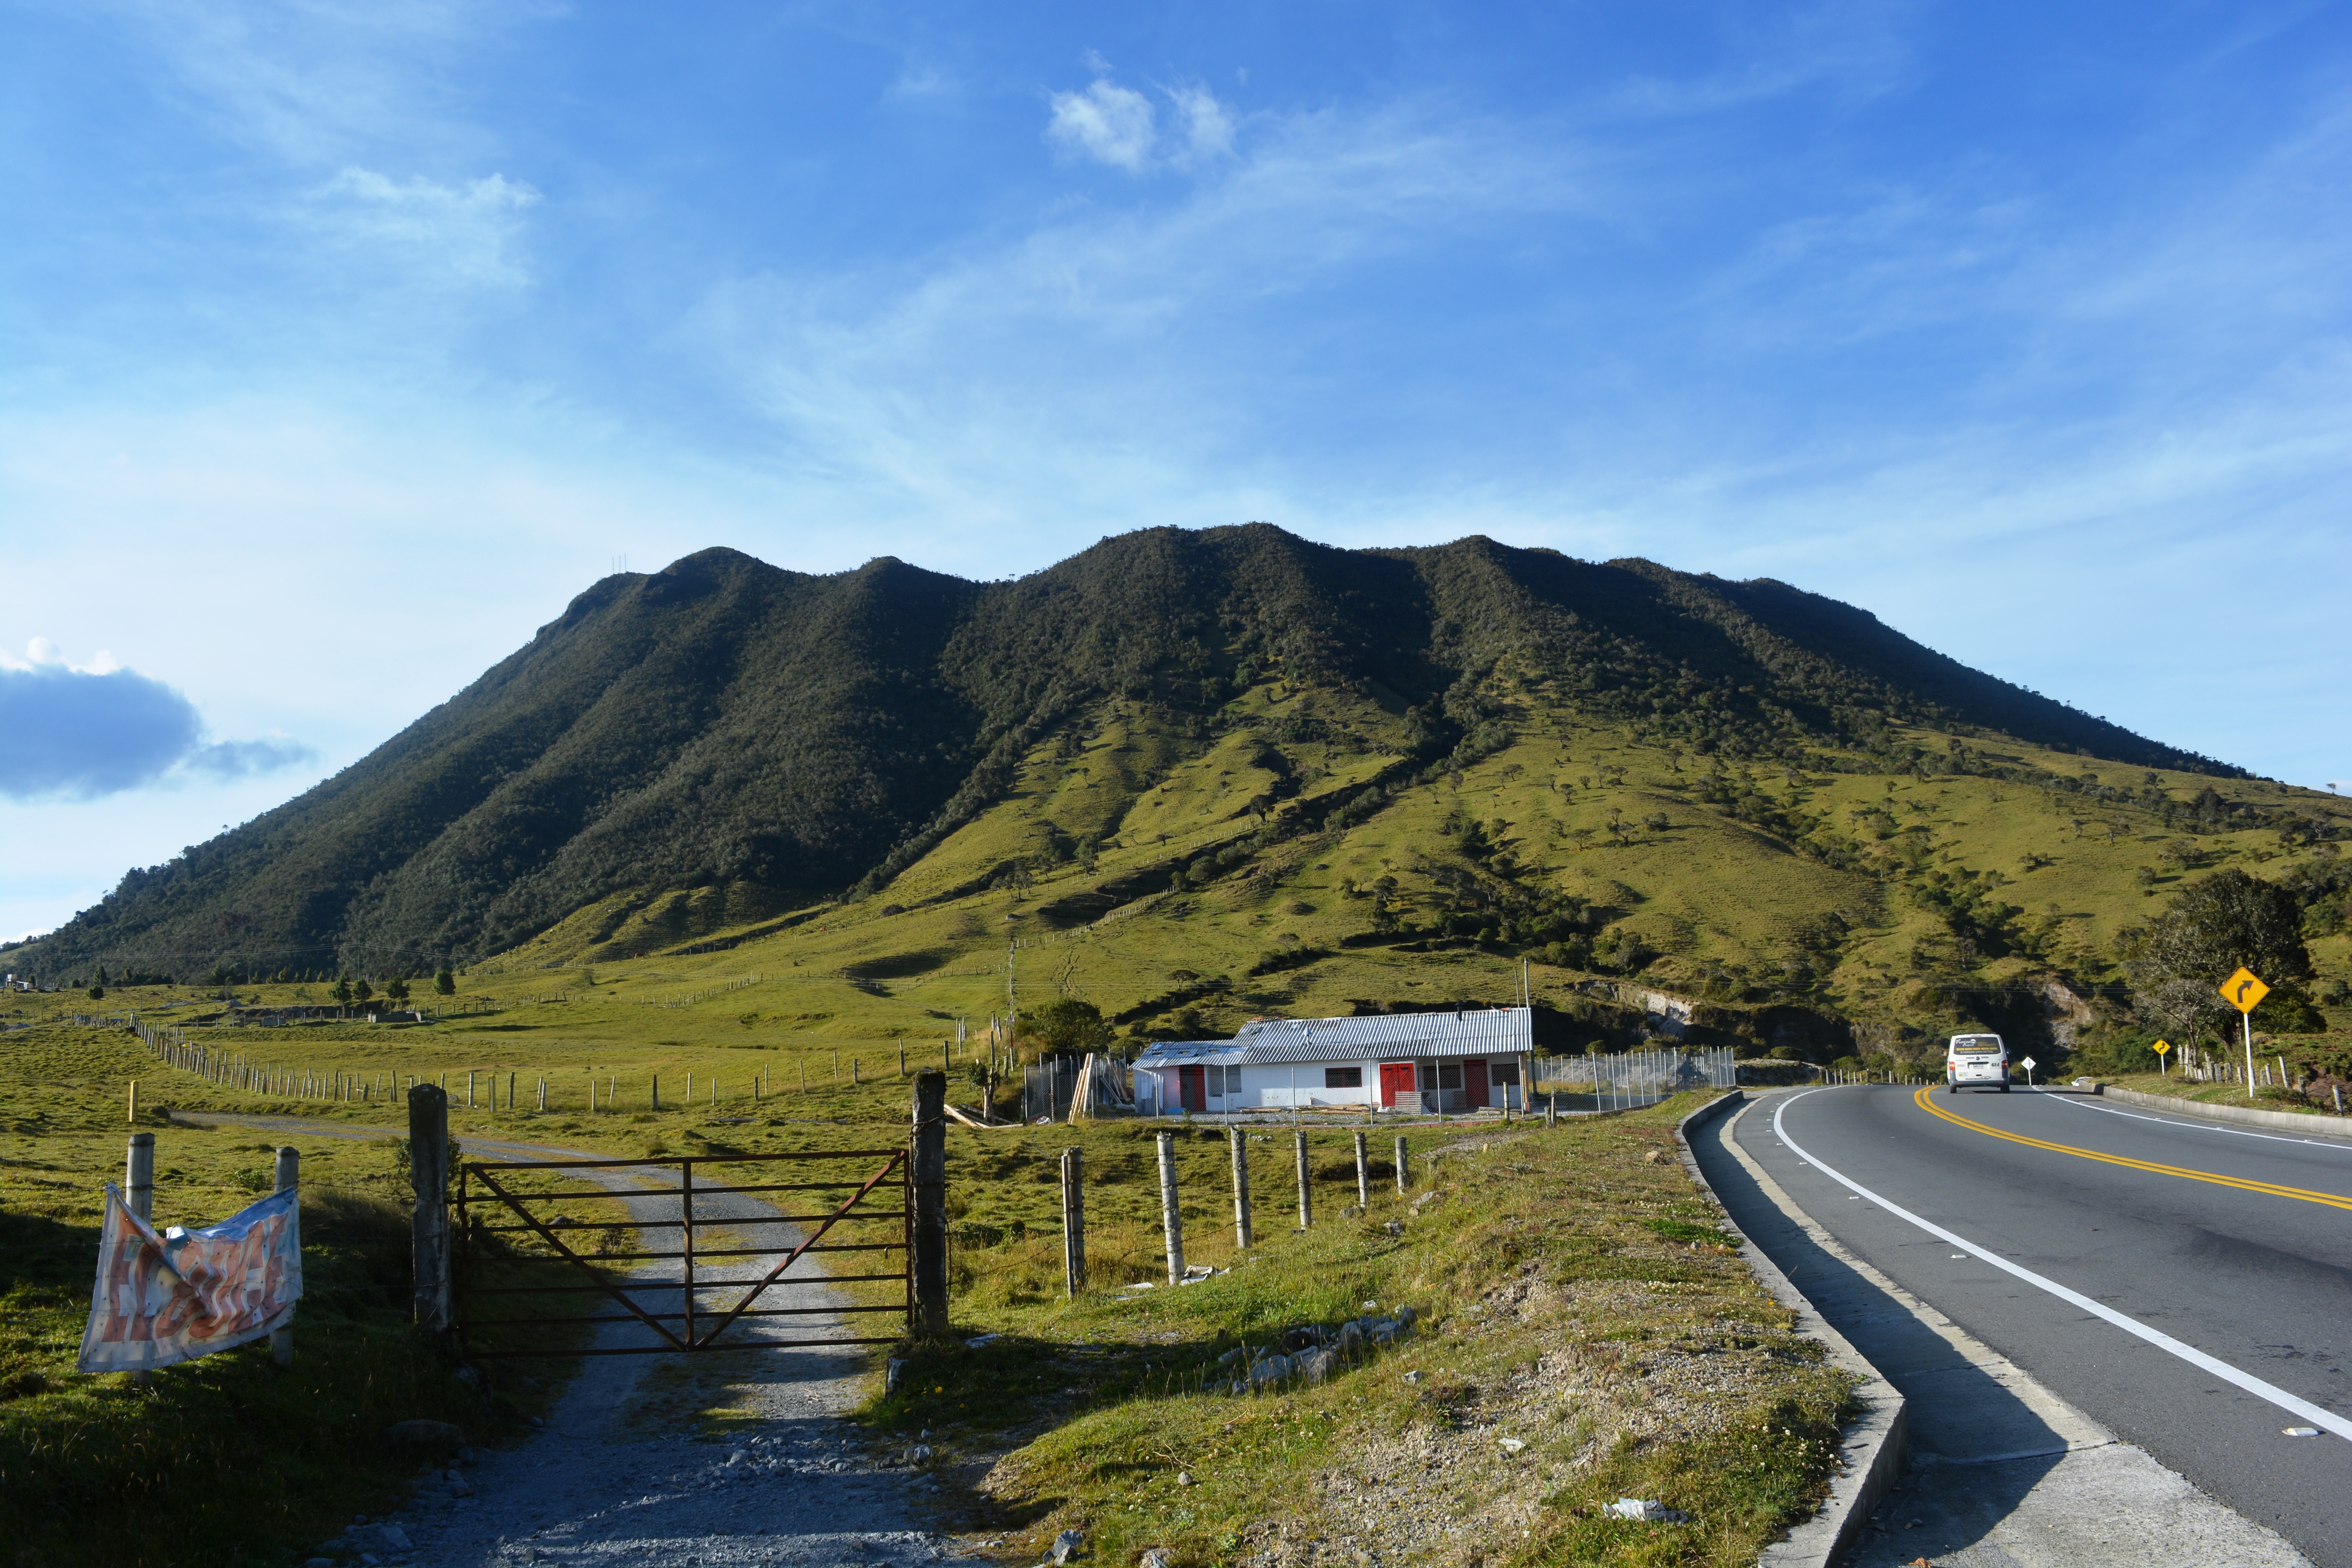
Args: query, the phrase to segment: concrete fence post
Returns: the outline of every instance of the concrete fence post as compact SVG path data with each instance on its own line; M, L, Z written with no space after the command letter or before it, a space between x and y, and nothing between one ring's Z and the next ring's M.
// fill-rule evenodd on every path
M436 1084L414 1087L409 1093L411 1174L415 1201L413 1224L414 1320L417 1327L435 1335L446 1333L452 1325L450 1264L450 1226L447 1198L449 1154L447 1092Z
M1087 1274L1083 1186L1083 1152L1076 1147L1066 1150L1061 1159L1061 1172L1066 1285L1068 1297L1074 1300L1086 1290Z
M1354 1134L1354 1152L1358 1181L1360 1210L1369 1211L1369 1173L1368 1141L1365 1132L1358 1131Z
M1246 1252L1253 1244L1253 1221L1249 1188L1249 1171L1245 1131L1238 1125L1229 1129L1235 1226L1238 1247Z
M915 1310L910 1331L918 1339L943 1335L950 1330L945 1194L945 1074L928 1071L916 1075L912 1099L909 1157L909 1259Z
M296 1234L299 1241L299 1194L300 1154L293 1146L281 1146L275 1152L274 1191L279 1193L297 1192ZM293 1356L293 1337L290 1316L288 1322L272 1331L269 1339L271 1356L274 1363L280 1366L289 1365Z
M1306 1131L1300 1129L1295 1134L1296 1171L1297 1187L1298 1227L1302 1232L1311 1227L1312 1212L1308 1142Z
M152 1190L154 1162L154 1135L149 1132L139 1132L129 1135L124 1188L125 1201L130 1212L152 1224Z
M1400 1195L1407 1192L1410 1184L1407 1141L1404 1136L1397 1136L1394 1141L1394 1159L1396 1189Z
M1173 1134L1166 1132L1157 1134L1158 1166L1162 1210L1168 1282L1171 1287L1180 1284L1185 1276L1185 1269Z

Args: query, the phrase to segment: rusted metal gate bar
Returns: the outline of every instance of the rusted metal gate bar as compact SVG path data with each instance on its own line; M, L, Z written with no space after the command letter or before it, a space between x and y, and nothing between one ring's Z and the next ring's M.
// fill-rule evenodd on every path
M660 1344L582 1348L568 1354L621 1354L895 1343L900 1336L716 1341L741 1319L901 1312L911 1321L915 1290L910 1269L915 1205L910 1163L906 1150L861 1150L653 1160L590 1160L536 1162L468 1162L461 1166L457 1197L459 1237L469 1252L474 1236L533 1234L593 1281L583 1285L478 1286L467 1282L465 1307L481 1296L604 1294L626 1312L530 1318L482 1319L461 1308L457 1323L462 1345L468 1330L638 1321L660 1338ZM823 1276L792 1283L903 1282L903 1305L755 1308L754 1303L802 1258L816 1251L899 1253L900 1268L890 1272ZM734 1228L781 1223L814 1226L794 1247L696 1248L694 1197L772 1193L834 1194L850 1194L827 1212L766 1215L717 1222ZM558 1173L604 1169L669 1170L679 1173L674 1189L534 1194L512 1190L493 1173ZM734 1166L791 1161L869 1161L884 1163L862 1180L697 1186L694 1166ZM780 1256L780 1260L721 1313L703 1310L698 1300L697 1259ZM544 1218L529 1205L659 1199L674 1192L681 1207L678 1220L580 1221L562 1215ZM679 1248L583 1256L558 1233L565 1228L593 1232L678 1230ZM902 1234L893 1242L824 1242L840 1222L898 1220ZM614 1281L604 1270L604 1264L679 1259L682 1279ZM680 1291L682 1311L650 1311L632 1300L629 1291ZM859 1209L895 1175L898 1209ZM472 1208L510 1213L520 1224L473 1224ZM473 1357L544 1355L544 1350L478 1350L466 1348ZM488 1191L478 1196L470 1187L476 1180ZM697 1326L717 1318L706 1331Z

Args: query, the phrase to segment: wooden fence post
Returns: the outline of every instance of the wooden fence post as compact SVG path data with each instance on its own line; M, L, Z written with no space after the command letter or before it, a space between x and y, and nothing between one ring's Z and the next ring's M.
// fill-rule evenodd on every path
M1354 1135L1354 1151L1357 1170L1360 1210L1369 1212L1369 1168L1367 1138L1365 1132L1358 1131Z
M1069 1148L1062 1155L1061 1169L1066 1284L1068 1297L1074 1300L1086 1289L1087 1273L1083 1194L1083 1152L1078 1148Z
M1237 1245L1245 1253L1253 1244L1253 1218L1249 1189L1249 1173L1245 1131L1240 1125L1229 1128L1234 1212Z
M450 1228L447 1203L449 1145L447 1123L448 1098L445 1089L427 1083L409 1091L411 1176L415 1197L413 1227L414 1320L417 1327L434 1335L444 1334L451 1328Z
M154 1135L150 1132L139 1132L129 1135L124 1191L125 1202L131 1213L151 1223L152 1219L152 1189L154 1161Z
M949 1288L946 1254L947 1228L945 1204L945 1074L927 1071L917 1075L914 1085L909 1163L909 1258L914 1310L909 1331L918 1339L944 1335L949 1330Z
M1180 1284L1185 1276L1185 1269L1173 1135L1168 1131L1157 1134L1158 1164L1163 1220L1168 1284L1172 1287Z
M1409 1172L1407 1139L1400 1134L1394 1141L1395 1180L1397 1192L1402 1194L1409 1191Z
M1296 1173L1297 1185L1298 1227L1302 1232L1311 1227L1312 1212L1308 1144L1307 1134L1303 1129L1295 1132Z
M291 1146L281 1146L276 1151L274 1177L276 1193L297 1192L296 1234L299 1239L299 1191L300 1155L299 1150ZM280 1366L289 1365L294 1355L290 1311L288 1322L271 1331L269 1339L271 1356L274 1363Z

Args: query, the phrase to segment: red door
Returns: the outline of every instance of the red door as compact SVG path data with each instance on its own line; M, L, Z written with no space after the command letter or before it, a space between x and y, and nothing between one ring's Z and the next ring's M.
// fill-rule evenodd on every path
M1412 1094L1415 1089L1413 1063L1381 1063L1380 1071L1381 1104L1392 1108L1400 1093Z
M1483 1109L1489 1105L1487 1064L1485 1058L1469 1058L1463 1064L1465 1103L1466 1109Z
M1179 1068L1181 1105L1187 1111L1206 1112L1205 1069L1200 1066L1188 1066Z

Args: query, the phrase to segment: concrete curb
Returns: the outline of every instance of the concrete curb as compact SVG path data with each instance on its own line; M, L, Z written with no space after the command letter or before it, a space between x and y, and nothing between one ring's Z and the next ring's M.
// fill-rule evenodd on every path
M2323 1113L2309 1115L2196 1102L2102 1084L2100 1096L2144 1108L2165 1110L2192 1118L2242 1124L2330 1138L2352 1140L2352 1118L2338 1119Z
M1812 1518L1791 1529L1785 1540L1767 1545L1758 1558L1759 1568L1828 1568L1849 1548L1907 1461L1906 1402L1880 1372L1828 1321L1754 1242L1743 1239L1741 1256L1775 1300L1797 1314L1797 1331L1824 1342L1831 1361L1858 1379L1855 1396L1865 1411L1841 1434L1842 1470L1832 1479L1830 1495ZM1695 1182L1723 1209L1722 1201L1706 1179L1688 1146L1688 1131L1696 1122L1747 1100L1744 1091L1736 1090L1687 1115L1675 1128L1679 1157Z

